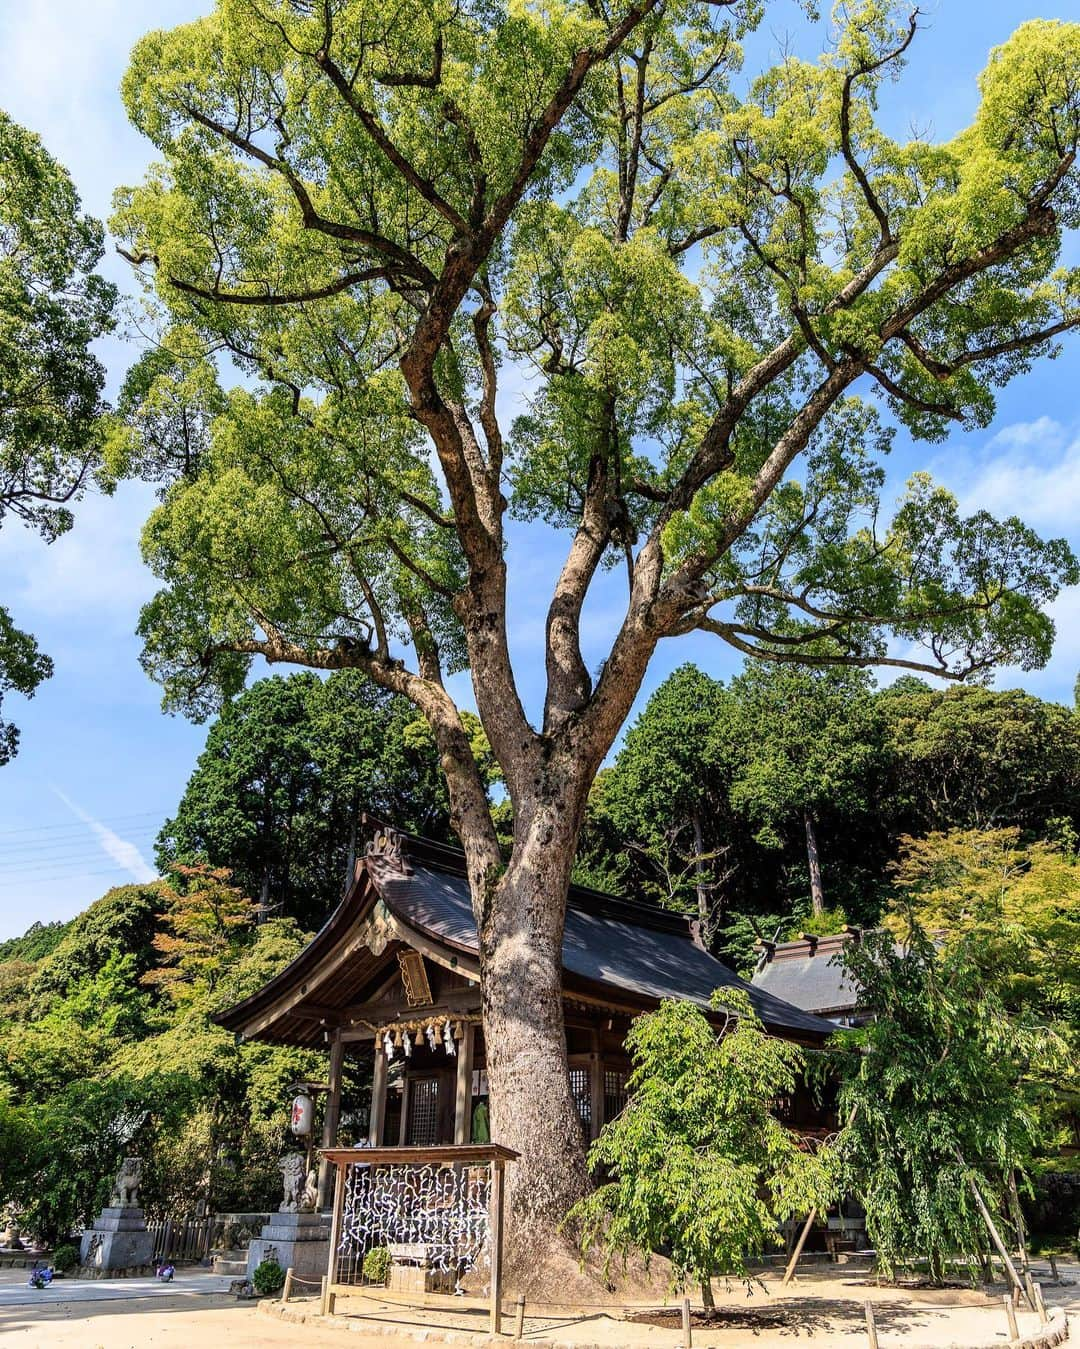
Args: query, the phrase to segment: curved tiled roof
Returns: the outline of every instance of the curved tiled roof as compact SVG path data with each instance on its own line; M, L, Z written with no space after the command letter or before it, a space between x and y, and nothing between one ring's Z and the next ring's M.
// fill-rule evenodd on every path
M682 998L706 1008L716 987L730 987L744 990L762 1021L769 1027L811 1037L823 1037L835 1029L832 1025L743 980L693 940L688 922L683 916L634 904L579 887L571 887L564 932L563 966L570 976L647 999ZM399 919L431 938L473 954L478 947L468 883L464 875L427 864L410 854L411 875L383 867L375 869L372 877L385 904Z

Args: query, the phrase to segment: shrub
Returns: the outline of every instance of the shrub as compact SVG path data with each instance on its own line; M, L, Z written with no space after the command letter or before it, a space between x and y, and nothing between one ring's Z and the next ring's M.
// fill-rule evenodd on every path
M253 1285L257 1293L261 1295L273 1294L281 1288L284 1282L285 1273L281 1266L275 1259L264 1260L255 1268L252 1278Z
M389 1277L392 1262L390 1250L385 1247L375 1247L367 1252L362 1262L362 1273L364 1278L374 1284L386 1284Z
M65 1273L76 1267L79 1261L79 1251L72 1243L58 1245L53 1255L53 1268L60 1273Z

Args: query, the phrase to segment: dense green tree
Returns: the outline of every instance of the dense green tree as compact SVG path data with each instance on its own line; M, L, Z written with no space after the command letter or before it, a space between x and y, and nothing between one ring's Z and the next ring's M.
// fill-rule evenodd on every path
M410 702L380 688L359 672L346 669L322 680L310 672L258 681L228 704L209 730L206 743L174 817L166 822L158 839L158 866L201 859L230 871L237 886L257 899L265 912L280 912L318 927L345 890L355 857L359 816L365 809L406 829L440 839L447 835L448 804L433 740Z
M0 962L0 1208L12 1207L29 1229L51 1239L91 1220L104 1201L122 1154L136 1150L145 1160L144 1201L152 1213L188 1214L199 1200L221 1210L257 1210L274 1202L281 1183L276 1164L284 1139L288 1085L301 1078L325 1075L325 1056L236 1040L212 1021L213 1014L255 990L302 950L308 939L289 918L255 924L253 904L210 873L184 877L180 889L164 885L114 891L69 924L58 960ZM116 923L111 942L105 938L109 915Z
M613 768L598 779L589 803L592 828L606 822L637 876L612 876L656 902L694 913L706 941L711 939L719 915L732 843L726 788L717 759L715 729L722 715L724 687L690 665L681 667L661 685L627 733Z
M716 738L731 762L730 804L753 823L757 840L766 846L782 846L794 823L804 836L813 914L824 916L825 896L818 842L818 821L825 810L834 817L870 816L875 800L875 778L880 772L882 734L867 675L840 668L815 669L753 664L731 682L723 723L716 727Z
M38 137L0 112L0 528L9 517L20 519L49 541L71 527L71 506L91 484L110 491L114 480L107 463L101 422L104 369L90 348L94 340L111 329L116 290L93 271L104 250L101 224L80 213L78 197L68 172L49 155ZM10 690L29 696L53 668L31 637L15 627L7 609L0 605L0 703ZM15 726L0 721L0 766L15 754L19 737Z
M778 1223L794 1214L831 1203L835 1173L829 1153L808 1152L803 1140L774 1115L776 1099L794 1090L802 1068L802 1053L795 1045L767 1035L742 991L723 990L715 1004L730 1015L720 1036L701 1011L690 1003L669 1001L633 1022L626 1042L633 1063L627 1108L604 1128L590 1150L590 1163L609 1178L572 1211L580 1226L583 1252L601 1246L608 1259L663 1251L670 1259L678 1287L690 1280L701 1285L706 1306L713 1306L711 1279L719 1274L747 1277L747 1266L779 1238Z
M894 829L911 834L953 829L982 830L1016 826L1029 833L1045 835L1053 820L1061 818L1080 828L1080 716L1073 709L1039 699L1020 690L994 691L978 687L935 690L918 680L905 677L876 697L886 725L887 742L897 777L891 791L890 810Z
M69 925L59 920L55 920L44 924L36 920L22 935L10 938L0 944L0 963L15 960L31 962L38 961L51 953L62 939Z
M891 933L872 934L845 949L845 964L862 990L862 1006L872 1019L864 1029L843 1033L852 1049L840 1093L840 1111L851 1120L842 1136L848 1182L865 1207L868 1234L883 1272L891 1277L898 1265L926 1259L932 1279L943 1280L950 1259L967 1260L990 1245L971 1187L973 1182L991 1211L1002 1207L1013 1173L1023 1175L1040 1143L1041 1106L1065 1060L1066 1046L1038 1020L1010 1014L985 977L977 945L967 939L939 949L916 924L908 924L898 948Z
M160 301L170 350L197 338L207 361L230 352L249 379L227 395L194 478L177 476L145 530L145 556L164 586L142 615L145 661L173 705L201 713L242 686L254 657L324 669L353 667L414 702L430 722L450 788L452 824L465 849L478 925L494 1135L523 1154L511 1175L512 1200L533 1236L554 1225L588 1180L566 1073L560 982L565 898L587 795L661 641L698 628L763 659L846 666L883 662L958 677L1046 661L1054 632L1044 606L1078 570L1064 542L1044 543L1014 518L962 517L956 500L918 475L892 516L880 500L889 436L877 404L923 439L990 421L996 385L1022 373L1079 319L1076 273L1059 269L1064 232L1077 226L1075 151L1080 140L1080 27L1030 22L990 56L973 124L947 143L896 142L874 123L876 87L899 70L919 20L889 0L870 0L839 13L834 45L817 63L790 59L744 84L739 37L765 13L757 0L624 0L611 10L580 0L541 5L330 0L322 5L220 0L207 17L140 42L123 85L129 115L162 156L142 185L119 191L115 229ZM545 624L543 721L534 726L524 710L507 634L507 511L569 539ZM513 849L503 857L485 786L446 676L465 667L514 812ZM609 564L626 573L626 611L607 652L583 654L580 616L597 574ZM497 384L508 360L536 375L529 414L503 428Z
M54 997L62 997L84 980L96 976L113 957L133 957L133 974L137 980L156 963L153 940L167 896L164 883L155 882L148 885L136 884L112 888L66 928L62 938L37 967L31 987L35 1007L41 1007Z

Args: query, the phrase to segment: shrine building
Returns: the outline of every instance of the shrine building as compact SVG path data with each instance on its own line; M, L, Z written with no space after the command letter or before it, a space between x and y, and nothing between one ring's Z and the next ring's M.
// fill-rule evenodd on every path
M476 930L462 852L383 829L357 864L351 889L307 948L262 989L214 1019L242 1038L329 1051L330 1065L322 1147L338 1144L342 1067L345 1056L373 1056L373 1085L367 1140L372 1145L429 1146L486 1141L486 1082ZM714 989L731 986L745 991L768 1032L813 1047L822 1045L835 1026L738 977L699 943L693 924L683 916L574 885L569 892L563 948L563 997L571 1086L587 1139L624 1107L630 1064L623 1045L632 1018L670 998L692 1001L720 1024L709 1003Z

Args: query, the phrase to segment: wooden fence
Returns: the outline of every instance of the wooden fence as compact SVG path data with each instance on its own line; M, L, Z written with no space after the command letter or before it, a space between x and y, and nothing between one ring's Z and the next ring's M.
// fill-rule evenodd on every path
M153 1255L154 1262L183 1263L196 1263L205 1260L209 1256L213 1228L216 1220L212 1215L199 1218L168 1219L147 1225L154 1238Z

